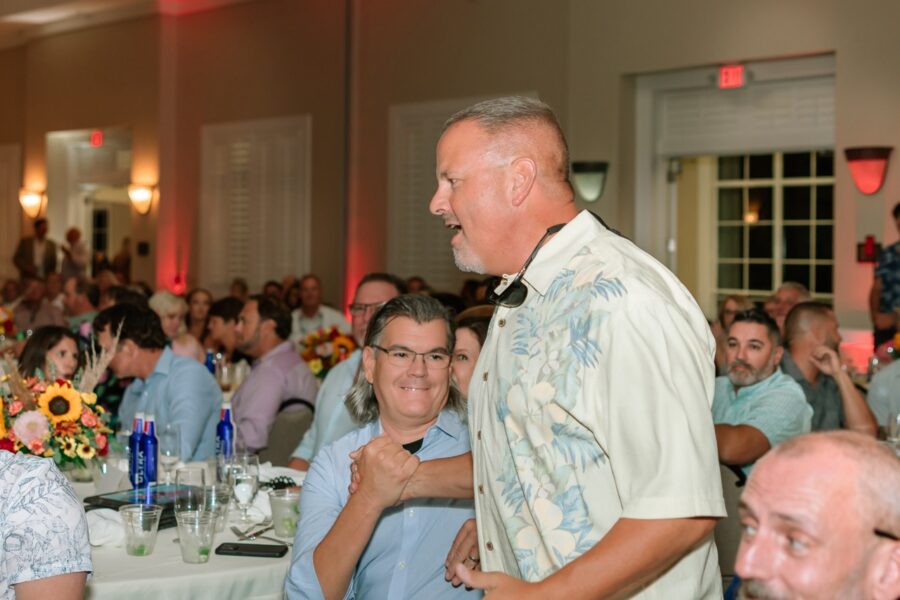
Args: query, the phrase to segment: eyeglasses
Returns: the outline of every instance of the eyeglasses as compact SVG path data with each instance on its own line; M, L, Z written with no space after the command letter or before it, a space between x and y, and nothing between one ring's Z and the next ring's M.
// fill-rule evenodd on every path
M386 302L380 302L376 303L353 303L348 306L350 313L358 315L366 312L370 310L373 312L377 312Z
M385 353L389 363L398 367L410 368L418 356L422 356L425 366L429 369L439 370L448 368L451 362L451 355L445 351L439 350L433 350L422 353L416 352L410 349L400 346L393 346L390 348L385 348L378 345L372 345L372 347Z
M490 303L510 308L515 308L521 305L527 297L528 289L526 285L521 281L524 274L549 236L553 235L562 229L565 225L564 223L555 225L547 229L545 233L538 242L534 249L512 281L502 292L498 294L492 291L487 298Z

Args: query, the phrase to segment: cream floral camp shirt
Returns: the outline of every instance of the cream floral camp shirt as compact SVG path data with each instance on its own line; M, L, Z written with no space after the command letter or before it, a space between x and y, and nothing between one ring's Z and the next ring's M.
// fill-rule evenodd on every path
M725 515L712 417L714 341L702 312L681 283L661 264L626 239L609 231L585 210L543 247L526 274L529 295L520 308L497 308L470 386L469 418L472 437L476 504L483 571L501 571L531 581L541 580L593 547L620 518L651 519ZM721 586L716 550L711 537L635 597L646 598L721 598Z

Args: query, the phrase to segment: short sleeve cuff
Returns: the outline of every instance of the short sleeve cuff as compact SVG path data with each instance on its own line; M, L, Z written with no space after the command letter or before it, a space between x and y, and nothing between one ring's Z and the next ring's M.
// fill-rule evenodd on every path
M666 519L708 517L725 517L727 513L723 497L719 497L657 498L641 498L631 503L624 508L622 517L632 519Z

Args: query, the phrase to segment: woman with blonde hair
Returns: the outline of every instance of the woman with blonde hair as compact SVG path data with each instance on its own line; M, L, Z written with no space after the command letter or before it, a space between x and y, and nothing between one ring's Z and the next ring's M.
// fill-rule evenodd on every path
M184 318L188 311L188 306L185 300L179 296L177 296L168 291L160 290L153 294L150 298L148 303L150 308L160 317L163 331L169 340L176 338L180 333L184 333L186 329Z

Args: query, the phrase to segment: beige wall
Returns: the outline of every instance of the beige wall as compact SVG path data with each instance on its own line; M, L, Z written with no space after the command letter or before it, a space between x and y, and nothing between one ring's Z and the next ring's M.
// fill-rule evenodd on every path
M835 302L842 325L869 328L866 303L872 267L855 263L855 243L874 231L881 240L895 241L896 233L884 218L900 195L900 171L890 168L884 188L876 197L864 198L854 188L841 152L847 145L890 145L900 148L900 123L895 116L900 100L900 39L893 30L900 19L900 4L889 0L863 0L851 3L838 0L763 0L743 3L713 2L706 0L619 2L612 1L570 0L569 133L574 154L587 153L601 158L612 157L614 172L603 201L616 204L618 219L626 231L634 232L634 221L643 217L634 213L634 129L632 75L728 62L776 58L835 51L837 57L836 96L836 271Z
M344 3L330 0L267 0L176 18L176 37L174 146L169 149L177 158L174 163L176 224L191 258L187 284L197 283L197 258L203 250L202 240L197 240L195 218L200 194L202 125L305 114L312 114L312 222L312 269L322 277L325 301L340 304L343 290L344 210L343 200L344 126Z
M535 91L560 110L560 119L566 121L567 88L566 77L567 33L567 8L564 2L540 0L493 0L489 2L472 2L468 0L445 0L437 3L416 0L356 1L357 36L354 57L352 133L353 139L348 230L348 281L352 286L367 271L384 268L386 261L386 238L388 111L391 104ZM427 210L428 197L422 199L422 210Z
M25 105L24 99L25 95L25 50L23 46L0 51L0 97L0 144L22 144L24 135Z
M26 186L44 190L46 183L46 134L51 131L121 126L131 128L133 136L132 174L151 172L157 178L157 50L158 29L156 18L145 18L33 40L24 48L25 92L23 99L24 127L23 178ZM153 281L155 266L153 243L149 258L133 257L132 277ZM155 233L152 220L133 214L133 233L136 240L153 240Z

